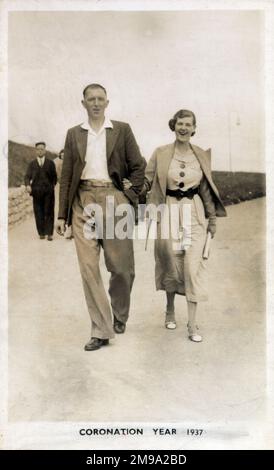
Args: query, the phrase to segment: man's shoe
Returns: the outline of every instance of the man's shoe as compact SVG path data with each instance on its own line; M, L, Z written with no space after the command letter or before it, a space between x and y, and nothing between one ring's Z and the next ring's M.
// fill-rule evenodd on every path
M126 328L126 324L115 319L113 327L114 327L114 331L118 334L122 334L124 333Z
M53 237L49 235L48 238L47 236L48 241L52 241L53 239Z
M102 339L94 337L92 337L89 341L84 347L85 351L93 351L101 348L102 346L110 344L109 343L109 339Z
M40 239L45 239L45 236L44 235L40 235Z

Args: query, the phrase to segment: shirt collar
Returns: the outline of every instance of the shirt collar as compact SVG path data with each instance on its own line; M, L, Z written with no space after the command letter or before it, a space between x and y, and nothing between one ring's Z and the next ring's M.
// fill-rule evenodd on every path
M113 125L110 119L106 117L105 116L105 120L100 130L104 128L113 128ZM88 121L86 121L80 125L82 126L81 127L86 130L93 131Z

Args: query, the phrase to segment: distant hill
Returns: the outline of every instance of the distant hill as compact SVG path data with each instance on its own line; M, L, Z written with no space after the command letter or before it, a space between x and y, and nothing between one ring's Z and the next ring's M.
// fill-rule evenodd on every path
M265 196L266 192L265 173L235 172L213 171L213 178L219 190L221 198L224 202L225 205L234 204L246 200L253 199L259 197ZM8 164L9 170L9 187L14 187L19 186L24 183L24 177L29 161L36 157L35 148L25 145L9 141L9 160ZM47 152L47 157L53 159L57 157L57 154L51 152Z
M9 141L8 144L8 187L17 187L24 183L24 178L27 168L28 164L32 159L36 158L35 147L33 147L11 141ZM55 153L47 151L46 154L47 158L53 159L59 156Z

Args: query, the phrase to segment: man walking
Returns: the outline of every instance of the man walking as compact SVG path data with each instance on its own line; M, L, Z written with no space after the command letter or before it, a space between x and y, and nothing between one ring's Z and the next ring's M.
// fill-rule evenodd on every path
M104 87L98 84L90 84L84 89L82 103L87 112L88 118L86 122L73 128L68 131L65 144L63 168L60 185L60 194L57 232L63 236L66 224L72 225L85 296L91 320L91 337L84 350L91 351L96 350L109 343L109 339L114 337L114 331L119 334L124 333L129 313L131 290L134 278L134 265L133 242L130 237L119 237L114 230L113 237L108 237L105 230L108 222L108 201L113 201L115 210L120 204L129 204L136 205L144 180L144 163L130 126L126 123L110 120L105 117L105 111L108 105L107 93ZM97 238L87 235L87 229L92 227L90 223L95 215L87 210L90 205L96 205L100 207L103 219L100 236ZM103 284L99 268L99 258L101 246L103 248L106 267L111 274L109 288L113 318L113 325L111 311ZM130 189L123 191L122 181L126 177L132 184ZM117 224L122 217L115 215L113 222Z
M47 236L48 241L53 241L54 217L54 190L57 180L55 165L50 159L46 158L46 144L42 142L35 143L37 158L33 160L29 163L25 177L25 185L28 192L33 198L33 207L37 230L41 240Z

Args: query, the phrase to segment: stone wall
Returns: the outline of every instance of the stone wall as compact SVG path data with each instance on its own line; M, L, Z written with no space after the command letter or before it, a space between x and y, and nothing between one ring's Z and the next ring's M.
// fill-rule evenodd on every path
M25 220L29 216L33 214L32 197L25 191L25 185L17 188L9 188L8 199L8 222L9 228L12 228L13 226L18 224Z

